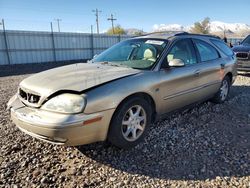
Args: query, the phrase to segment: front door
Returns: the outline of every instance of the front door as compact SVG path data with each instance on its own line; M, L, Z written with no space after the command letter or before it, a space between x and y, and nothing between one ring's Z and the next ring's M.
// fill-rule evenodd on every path
M200 99L198 94L199 82L199 65L193 44L191 39L180 39L174 43L172 47L166 57L166 61L170 62L171 60L176 59L181 59L186 65L182 67L171 67L164 69L160 70L161 81L160 86L160 94L162 103L161 104L161 112L165 113L185 106L194 103Z

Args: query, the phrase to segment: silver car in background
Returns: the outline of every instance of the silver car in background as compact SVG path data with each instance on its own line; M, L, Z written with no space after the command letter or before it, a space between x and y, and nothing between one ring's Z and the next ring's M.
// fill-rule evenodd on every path
M11 98L8 104L11 111L11 118L21 131L44 141L64 145L79 145L108 140L114 145L121 148L129 148L135 146L146 136L150 126L153 122L165 116L169 113L202 101L210 100L216 103L223 103L227 98L232 84L236 77L236 57L230 48L221 40L213 36L184 33L167 34L163 33L154 33L130 39L117 44L102 53L89 62L69 65L41 72L23 80L20 84L16 95Z

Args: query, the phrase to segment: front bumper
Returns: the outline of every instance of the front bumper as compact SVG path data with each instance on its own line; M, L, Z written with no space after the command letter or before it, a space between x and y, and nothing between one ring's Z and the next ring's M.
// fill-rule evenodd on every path
M11 111L11 118L20 130L32 136L41 140L56 144L63 145L69 145L71 146L87 144L99 141L103 141L106 139L110 122L114 109L112 109L92 114L63 114L45 111L37 108L31 108L26 106L15 96L9 101L8 105Z
M239 71L250 72L250 60L239 60L238 58L237 67L238 72Z

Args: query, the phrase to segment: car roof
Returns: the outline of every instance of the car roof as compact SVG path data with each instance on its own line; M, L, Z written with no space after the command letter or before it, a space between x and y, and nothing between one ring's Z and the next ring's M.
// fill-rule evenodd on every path
M186 32L180 31L161 31L163 32L158 32L148 33L144 35L137 37L135 38L147 38L162 39L167 40L181 36L184 37L186 36L187 37L193 36L198 37L208 37L218 39L220 39L220 37L214 35L200 34L194 34Z

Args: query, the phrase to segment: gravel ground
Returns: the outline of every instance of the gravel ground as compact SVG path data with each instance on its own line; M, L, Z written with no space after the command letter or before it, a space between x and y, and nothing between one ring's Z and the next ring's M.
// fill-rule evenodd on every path
M102 143L97 143L79 147L61 147L39 141L19 131L10 120L9 114L6 110L6 104L9 98L15 93L18 83L28 75L0 77L0 187L246 187L250 187L250 75L239 75L232 88L229 100L225 104L217 105L208 102L188 110L174 114L166 119L152 125L146 140L131 150L120 150Z

